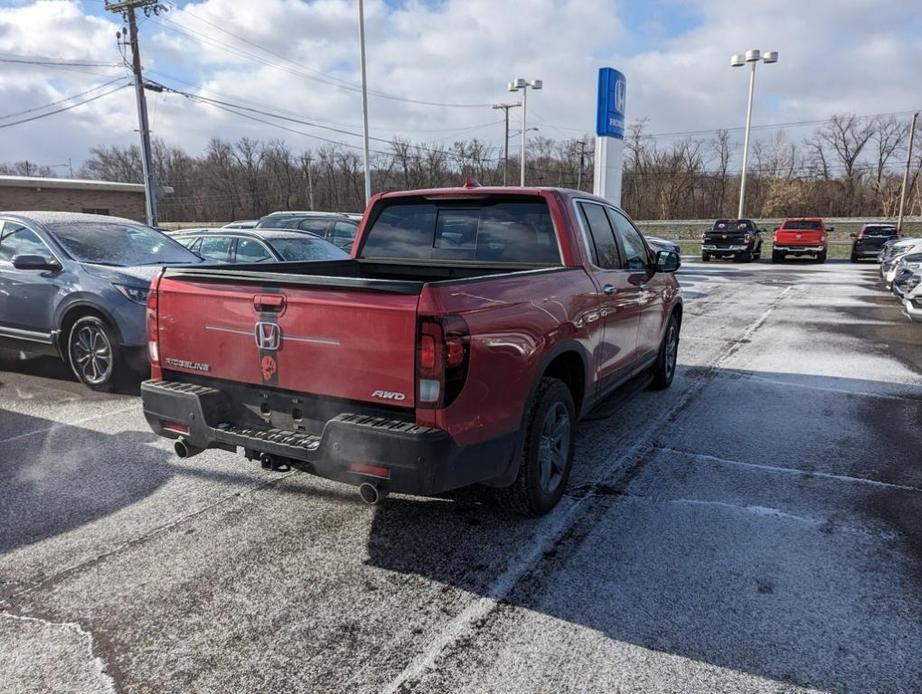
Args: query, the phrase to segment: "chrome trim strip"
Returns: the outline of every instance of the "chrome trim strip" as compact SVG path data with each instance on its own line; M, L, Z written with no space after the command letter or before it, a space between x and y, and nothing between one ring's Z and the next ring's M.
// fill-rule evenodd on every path
M283 332L281 338L281 342L291 341L332 346L340 346L340 341L336 339L332 338L292 335L288 335ZM254 337L256 329L250 330L211 324L206 324L205 328L208 330L244 335L250 337Z
M6 337L19 340L51 345L54 344L54 336L50 333L45 333L37 331L33 331L4 327L0 327L0 336Z

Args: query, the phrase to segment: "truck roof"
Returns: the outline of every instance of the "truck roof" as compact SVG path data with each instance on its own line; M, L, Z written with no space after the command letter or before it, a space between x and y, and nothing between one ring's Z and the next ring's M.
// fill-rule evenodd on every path
M568 199L577 197L594 200L608 204L613 204L597 196L580 190L558 187L479 186L475 185L467 185L454 187L421 189L378 193L374 199L386 199L406 197L473 197L487 195L539 195L556 194Z

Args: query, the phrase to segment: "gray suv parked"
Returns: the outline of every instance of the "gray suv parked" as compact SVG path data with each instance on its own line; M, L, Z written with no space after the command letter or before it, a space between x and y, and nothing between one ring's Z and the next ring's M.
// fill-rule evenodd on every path
M82 382L96 390L111 390L134 372L143 373L147 367L145 313L149 283L161 265L201 263L201 258L161 232L131 220L99 215L48 212L0 212L0 346L33 352L56 354L67 362Z

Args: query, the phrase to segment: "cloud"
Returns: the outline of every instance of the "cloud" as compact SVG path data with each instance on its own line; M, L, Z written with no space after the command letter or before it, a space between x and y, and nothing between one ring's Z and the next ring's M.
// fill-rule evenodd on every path
M625 0L406 0L400 3L367 0L366 15L372 135L387 139L396 134L415 140L445 141L474 136L499 144L503 130L490 103L518 99L503 88L513 77L542 78L546 88L529 99L530 122L551 138L575 137L593 128L596 70L605 64L620 68L628 76L628 120L646 118L651 132L731 127L743 124L747 71L729 67L729 55L751 47L780 50L781 62L758 68L754 123L818 120L837 112L874 113L918 109L922 83L922 30L914 2L850 0L760 0L742 4L728 0L653 0L641 6ZM361 126L355 4L341 0L266 0L244 3L233 0L200 0L175 7L163 17L142 21L142 54L149 77L170 86L285 113L345 131L358 132ZM118 63L115 33L122 23L93 2L39 0L0 10L0 53L42 55ZM4 160L28 158L44 163L83 158L90 146L137 142L133 96L128 90L57 116L0 131ZM321 142L192 102L176 94L149 94L152 130L168 142L199 152L211 137L285 138L295 149L316 148ZM103 75L0 64L1 115L56 100L108 80ZM289 127L358 146L361 140L347 134L289 123ZM440 107L386 98L382 94L439 103L480 105L472 108ZM793 128L788 135L797 140L808 132ZM87 70L116 76L119 69Z

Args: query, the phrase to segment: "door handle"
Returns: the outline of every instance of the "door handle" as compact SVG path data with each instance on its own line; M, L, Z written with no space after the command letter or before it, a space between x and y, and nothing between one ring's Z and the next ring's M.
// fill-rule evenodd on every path
M609 284L605 284L602 289L603 293L606 295L612 295L616 293L616 289L613 285Z

